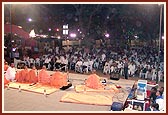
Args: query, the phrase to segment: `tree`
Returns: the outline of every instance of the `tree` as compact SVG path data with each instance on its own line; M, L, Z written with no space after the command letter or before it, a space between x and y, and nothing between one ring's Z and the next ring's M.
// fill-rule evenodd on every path
M102 5L100 4L94 4L90 5L89 3L89 5L83 4L75 4L73 5L76 10L76 16L78 17L79 27L81 29L87 39L90 35L90 33L93 21L94 21L94 15L101 9Z

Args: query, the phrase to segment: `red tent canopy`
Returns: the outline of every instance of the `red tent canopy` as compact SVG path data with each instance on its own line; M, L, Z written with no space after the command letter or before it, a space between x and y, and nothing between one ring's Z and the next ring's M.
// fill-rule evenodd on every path
M4 33L10 33L17 34L22 37L26 39L30 38L29 37L29 33L25 31L21 28L17 27L19 26L9 24L5 24L4 27Z
M21 28L17 27L19 26L9 24L5 24L4 27L4 33L8 33L17 34L18 35L24 39L25 39L25 41L24 45L28 46L32 46L32 47L36 45L36 40L30 39L29 37L29 33L25 31Z

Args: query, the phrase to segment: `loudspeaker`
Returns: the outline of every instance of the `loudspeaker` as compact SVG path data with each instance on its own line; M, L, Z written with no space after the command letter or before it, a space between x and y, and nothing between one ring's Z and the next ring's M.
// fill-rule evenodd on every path
M113 74L110 74L110 79L113 80L119 80L120 79L120 75L115 73L111 73Z

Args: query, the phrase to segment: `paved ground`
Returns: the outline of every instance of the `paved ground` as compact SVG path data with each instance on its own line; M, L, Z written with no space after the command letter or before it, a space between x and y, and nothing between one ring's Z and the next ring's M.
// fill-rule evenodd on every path
M32 112L30 113L38 112L40 111L44 113L45 112L87 112L91 111L96 112L96 111L103 112L110 112L110 106L101 106L91 105L79 104L67 103L59 102L59 101L61 98L67 91L58 91L46 97L44 95L30 92L25 91L19 92L15 89L8 89L10 90L4 89L4 104L1 106L5 106L3 108L4 112ZM87 75L79 74L72 74L74 73L70 74L70 80L73 84L74 85L83 83L83 80L87 78ZM131 87L130 83L134 84L133 83L139 79L136 76L135 78L131 78L128 80L126 80L122 78L119 81L109 80L116 83L121 83L121 85L125 85L127 84ZM97 73L97 74L106 78L109 79L109 77L108 75L104 75L100 73ZM165 84L162 82L158 83L162 86ZM67 90L72 92L74 91L73 89L69 89ZM53 72L48 72L51 73Z

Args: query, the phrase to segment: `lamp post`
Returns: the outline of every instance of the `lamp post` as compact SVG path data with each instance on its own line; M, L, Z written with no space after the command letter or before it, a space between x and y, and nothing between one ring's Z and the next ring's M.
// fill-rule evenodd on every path
M162 4L158 5L160 6L160 21L159 34L158 48L158 58L157 71L156 79L156 83L158 83L158 77L159 79L158 73L159 69L160 57L160 51L161 47L160 49L161 46L160 45L162 37L161 33L162 21Z

